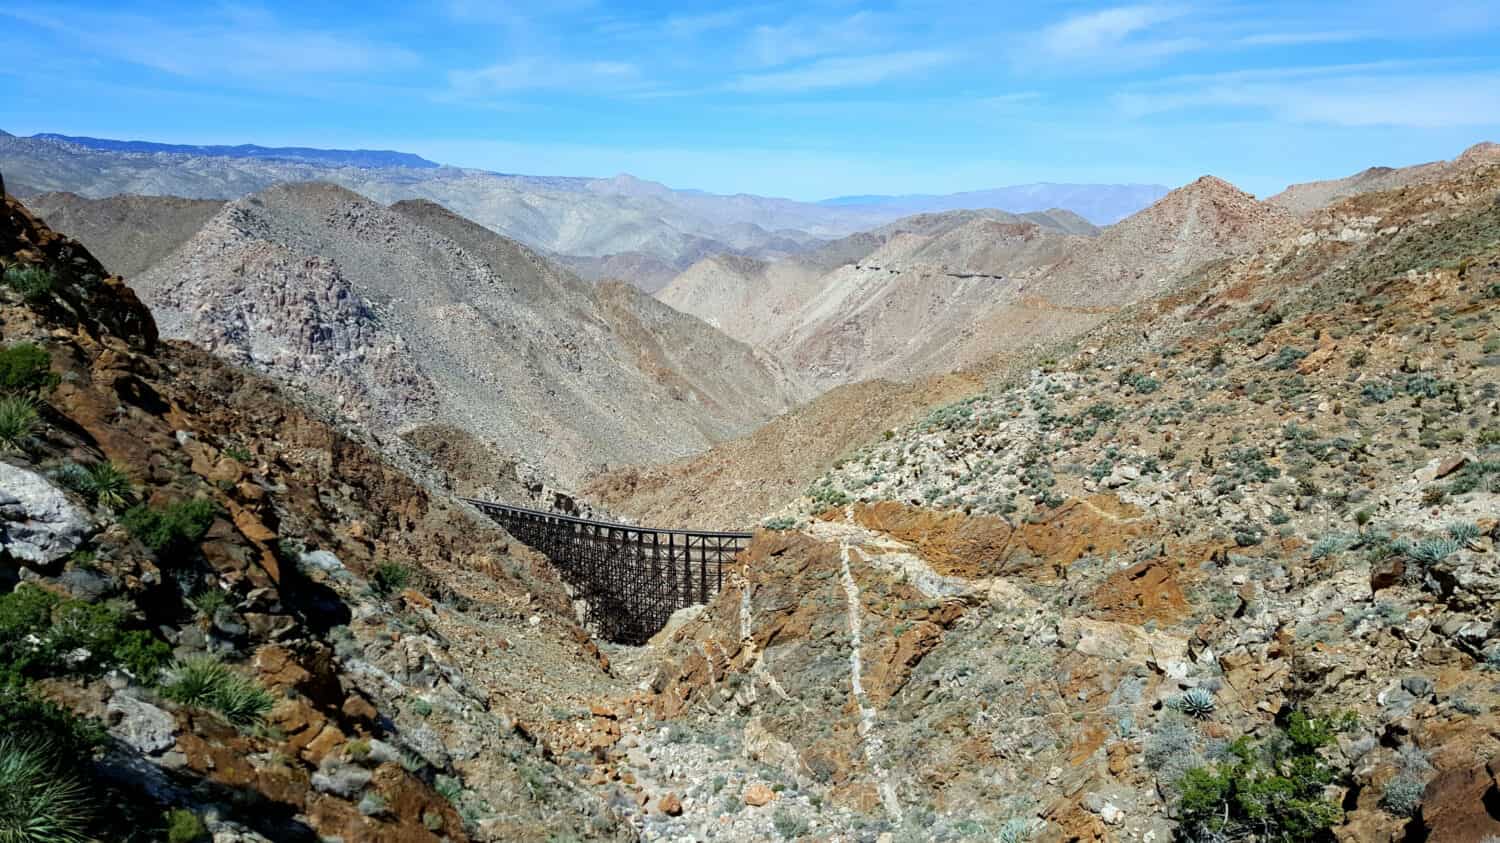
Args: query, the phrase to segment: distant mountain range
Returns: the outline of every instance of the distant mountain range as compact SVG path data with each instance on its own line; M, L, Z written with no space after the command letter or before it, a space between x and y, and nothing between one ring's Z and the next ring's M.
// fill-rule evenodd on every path
M383 204L425 198L562 261L589 280L620 279L652 291L702 258L723 253L772 261L822 247L825 242L884 225L916 212L907 205L948 209L993 209L1014 213L1066 209L1096 223L1114 221L1145 206L1165 192L1165 188L1133 185L1036 185L938 197L848 197L817 203L743 194L723 195L674 188L622 174L609 178L515 175L440 165L403 152L162 144L49 134L19 137L0 132L0 167L11 190L21 196L61 190L96 199L124 194L234 200L280 184L311 181L335 183Z
M101 151L132 153L162 153L235 158L305 161L338 166L348 166L364 168L401 167L430 169L442 166L414 154L385 150L347 150L298 147L265 147L251 144L233 145L191 145L119 140L48 133L42 133L31 136L36 138L62 141Z
M1015 213L1025 213L1060 208L1072 211L1096 225L1111 224L1149 205L1167 194L1168 187L1151 184L1076 184L1036 183L941 195L928 194L843 196L825 200L818 204L830 207L884 208L903 215L970 209L993 208Z

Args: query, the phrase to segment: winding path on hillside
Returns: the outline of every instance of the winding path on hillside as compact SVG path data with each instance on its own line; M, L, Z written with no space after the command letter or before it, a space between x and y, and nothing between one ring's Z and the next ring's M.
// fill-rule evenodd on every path
M672 613L684 607L708 602L722 587L724 568L748 543L753 533L661 529L594 520L468 498L463 499L506 529L513 537L548 557L587 606L586 625L606 640L628 644L643 644L666 624Z

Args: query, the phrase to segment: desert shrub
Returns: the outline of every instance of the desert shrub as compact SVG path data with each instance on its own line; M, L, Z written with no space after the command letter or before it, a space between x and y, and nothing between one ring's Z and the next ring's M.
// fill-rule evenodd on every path
M1270 363L1270 368L1283 371L1292 369L1296 364L1307 356L1307 352L1288 346L1282 347Z
M56 379L50 372L50 356L45 350L31 343L20 343L0 349L0 391L8 394L33 392L55 383Z
M1395 397L1395 390L1390 384L1383 382L1372 382L1364 385L1361 391L1361 397L1375 403L1385 403Z
M167 812L165 816L168 843L197 843L208 838L208 829L198 815L191 811L184 809L174 809Z
M769 518L762 522L762 526L767 530L780 531L790 530L796 527L797 521L794 517L787 516Z
M1198 739L1196 733L1179 718L1171 718L1163 721L1147 740L1144 751L1144 759L1148 768L1158 772L1168 770L1176 763L1196 756ZM1169 775L1167 779L1176 779L1178 775Z
M147 631L126 629L127 611L115 601L96 604L77 600L64 600L32 584L23 584L11 593L0 598L0 667L21 675L45 675L61 673L90 674L112 666L124 669L143 683L151 684L170 659L170 648Z
M54 749L40 742L8 734L0 737L0 821L0 841L7 843L79 843L88 839L85 831L91 815L87 791L82 783L70 773L65 762L56 756Z
M50 297L56 288L58 282L55 275L49 268L38 266L11 266L6 269L3 276L4 283L21 294L26 301L33 303L44 301Z
M1380 803L1383 808L1392 814L1403 817L1412 816L1420 805L1425 787L1423 782L1406 774L1402 774L1393 779L1387 784Z
M1335 723L1293 712L1286 730L1257 745L1245 736L1230 744L1220 760L1188 770L1178 782L1179 837L1188 840L1214 840L1255 839L1288 843L1326 839L1330 828L1343 818L1339 804L1324 797L1325 788L1340 776L1319 752L1334 739Z
M780 836L785 839L795 839L807 833L809 829L809 822L786 809L778 807L772 817L773 826Z
M851 499L843 490L839 489L826 480L817 482L808 490L807 495L814 504L826 508L848 505Z
M233 671L225 664L210 656L198 656L176 663L161 689L165 696L182 704L217 712L235 726L248 727L259 723L274 704L274 699L269 692L253 681Z
M0 452L19 452L40 425L40 420L34 399L26 396L9 395L0 397Z
M1450 494L1459 495L1474 491L1495 492L1500 491L1500 460L1479 460L1468 462L1449 484L1447 490Z
M0 720L9 734L29 736L47 743L59 756L69 758L79 763L91 756L95 749L105 743L106 735L97 722L80 718L69 711L35 694L25 680L14 673L0 676Z
M219 511L218 504L204 498L173 503L161 509L155 509L141 503L124 512L121 522L131 534L160 557L170 557L190 551L205 535Z
M371 588L379 595L386 596L393 594L407 587L412 579L412 572L407 566L394 562L384 562L377 565L371 575L369 580Z

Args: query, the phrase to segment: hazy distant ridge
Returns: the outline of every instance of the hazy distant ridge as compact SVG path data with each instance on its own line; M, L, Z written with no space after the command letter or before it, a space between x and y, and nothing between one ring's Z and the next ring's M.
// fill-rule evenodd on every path
M841 196L821 201L821 205L832 207L875 207L909 214L967 209L994 208L1014 213L1025 213L1065 207L1097 225L1111 224L1144 208L1167 194L1168 187L1151 184L1078 184L1034 183L950 194L866 195Z
M372 168L384 167L437 168L439 164L409 153L386 150L348 150L299 147L266 147L250 144L230 145L199 145L169 144L141 141L106 139L50 133L38 133L33 138L61 141L101 151L136 153L164 153L239 158L270 159L306 161L333 165Z

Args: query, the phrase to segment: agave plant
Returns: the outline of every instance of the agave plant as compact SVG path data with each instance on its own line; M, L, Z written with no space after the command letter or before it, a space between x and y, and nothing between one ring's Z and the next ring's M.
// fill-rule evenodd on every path
M1211 716L1216 709L1216 701L1212 692L1205 688L1190 688L1173 699L1169 705L1186 715L1199 719L1206 719Z
M1461 549L1463 545L1455 539L1443 537L1426 539L1409 546L1406 550L1406 555L1414 561L1427 565L1436 564Z
M1460 543L1467 543L1479 537L1481 533L1479 526L1472 522L1453 522L1447 526L1446 531L1453 540Z

